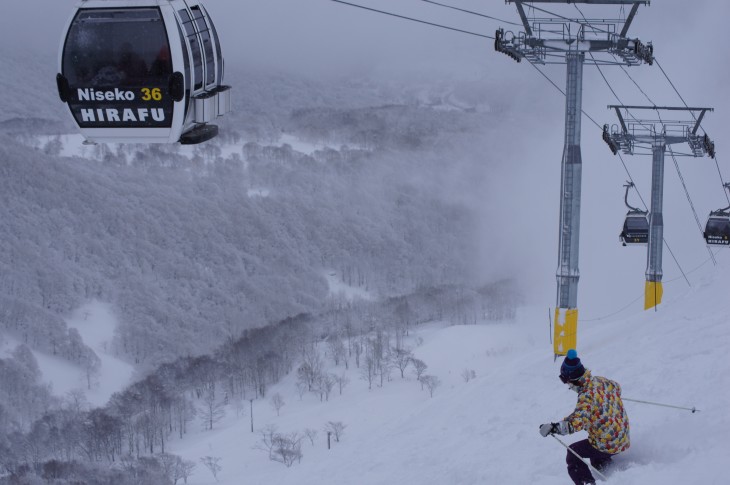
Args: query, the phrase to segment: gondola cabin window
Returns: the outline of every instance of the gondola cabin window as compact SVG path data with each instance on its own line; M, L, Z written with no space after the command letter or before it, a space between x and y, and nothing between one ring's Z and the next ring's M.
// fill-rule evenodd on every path
M173 102L168 93L172 65L170 48L164 24L158 8L139 8L135 9L83 9L78 12L69 30L63 57L63 71L68 81L70 92L69 106L80 127L170 127L172 119Z

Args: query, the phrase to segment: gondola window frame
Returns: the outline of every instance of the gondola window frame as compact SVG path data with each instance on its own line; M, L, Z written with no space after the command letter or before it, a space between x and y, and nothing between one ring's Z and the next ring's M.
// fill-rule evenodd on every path
M201 10L203 11L206 20L209 24L213 39L215 43L216 55L217 69L216 67L217 78L216 80L218 84L222 84L224 76L224 61L222 53L222 49L217 30L213 21L206 8L200 3Z
M191 93L193 89L193 83L190 57L191 53L187 39L179 22L175 22L177 28L181 46L181 52L183 60L183 71L185 82L185 91L184 120L187 120L189 112Z
M198 94L205 91L205 60L200 37L198 33L191 13L187 7L176 10L185 35L192 56L191 63L192 84L193 94Z
M193 16L194 23L200 39L204 58L204 76L206 89L213 88L216 84L216 54L208 22L207 22L203 11L199 5L189 7Z

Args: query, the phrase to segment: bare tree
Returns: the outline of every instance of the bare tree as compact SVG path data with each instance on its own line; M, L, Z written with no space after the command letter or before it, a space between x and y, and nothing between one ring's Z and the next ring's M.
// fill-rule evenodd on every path
M335 441L339 442L342 435L346 426L341 422L337 422L329 421L325 426L325 431L332 434L335 438Z
M329 400L329 396L336 382L336 376L333 374L322 374L317 380L315 384L315 390L320 394L320 401L323 397L327 401Z
M314 441L316 438L318 434L317 430L312 429L307 427L304 431L304 435L308 438L312 446L314 446Z
M421 360L416 358L412 358L412 364L418 381L421 383L423 389L423 384L422 380L421 380L428 366Z
M215 423L216 423L225 416L225 406L222 402L217 400L216 395L215 388L209 388L204 391L202 399L204 403L200 410L200 416L206 430L212 430Z
M278 434L277 431L277 427L273 425L269 425L258 431L261 438L259 442L255 444L254 448L264 451L268 452L269 459L273 460L273 451L275 444L275 438Z
M218 457L206 456L200 459L203 464L208 468L214 477L214 478L218 482L217 475L221 470L222 468L219 463L221 459Z
M195 463L189 460L183 460L179 464L179 469L178 473L183 479L185 484L187 484L188 479L196 467Z
M296 386L298 395L300 400L302 400L303 396L308 390L308 386L305 382L301 381L297 381Z
M270 402L271 406L274 408L277 413L277 417L278 415L279 417L281 408L285 405L285 402L283 398L279 393L276 393L271 397Z
M295 461L300 462L302 457L301 446L302 437L296 432L288 434L275 434L273 438L273 446L271 458L273 460L284 464L290 468Z
M406 369L412 360L413 358L413 354L410 350L403 348L394 348L391 352L391 358L393 363L400 371L402 379L404 375Z
M240 396L236 395L235 397L234 395L234 405L236 412L236 417L239 418L244 414L245 410L245 401Z
M261 440L253 447L267 452L270 460L280 462L289 467L296 461L301 461L302 456L301 447L302 436L297 433L286 434L278 433L276 426L270 425L259 431Z
M467 384L470 380L476 378L476 372L473 370L468 369L464 369L461 374L461 376L464 380Z
M315 345L308 345L303 350L303 361L297 371L298 380L307 384L308 390L312 391L317 378L322 374L323 363Z
M372 384L375 378L376 374L376 361L372 355L366 355L364 360L363 365L360 370L361 377L368 382L368 389L372 389Z
M376 369L376 373L379 377L379 387L383 387L386 378L389 382L393 366L389 358L381 358L378 362Z
M430 375L425 375L420 378L422 383L429 391L431 397L433 397L433 394L436 388L440 386L441 383L437 376Z
M335 379L339 389L339 394L342 395L342 392L344 388L350 381L348 377L346 376L344 372L339 376L335 376Z
M330 335L327 339L327 345L334 363L337 366L339 366L340 361L344 359L346 355L346 349L342 340L339 336L335 335Z
M173 454L165 453L161 453L156 455L158 462L165 476L175 485L180 478L183 478L183 466L182 468L183 461L181 457Z
M363 344L358 340L356 340L352 342L352 351L353 351L355 355L355 359L356 367L360 368L360 360L363 350Z

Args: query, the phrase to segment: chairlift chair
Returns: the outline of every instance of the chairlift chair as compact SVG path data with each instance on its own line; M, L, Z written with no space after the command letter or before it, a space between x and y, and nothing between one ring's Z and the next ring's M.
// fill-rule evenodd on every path
M217 136L218 127L209 123L231 110L230 87L223 84L224 64L218 35L210 17L199 0L80 0L69 20L60 46L57 82L60 99L67 104L74 121L87 142L171 143L196 144Z

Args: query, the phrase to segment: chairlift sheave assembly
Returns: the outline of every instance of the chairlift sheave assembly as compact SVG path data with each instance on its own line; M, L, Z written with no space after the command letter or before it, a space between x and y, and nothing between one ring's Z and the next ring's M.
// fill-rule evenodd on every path
M708 218L705 229L703 234L708 246L730 246L730 205L728 207L711 212ZM723 185L730 193L730 182Z
M631 206L628 202L628 197L629 189L635 186L633 182L626 182L625 204L630 209L627 213L622 231L619 236L623 246L632 245L644 245L648 244L649 231L648 212Z
M61 100L67 104L75 122L87 142L168 143L197 144L217 136L218 126L209 123L231 110L230 86L223 85L224 64L218 35L210 17L199 0L80 0L66 27L59 54L58 90Z

